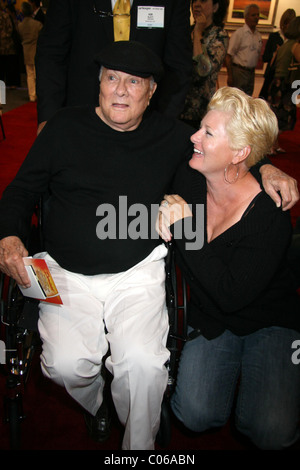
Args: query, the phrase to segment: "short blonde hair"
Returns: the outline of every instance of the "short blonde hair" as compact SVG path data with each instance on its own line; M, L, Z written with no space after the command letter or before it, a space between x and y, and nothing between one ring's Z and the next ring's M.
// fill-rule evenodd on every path
M215 92L208 106L208 111L213 110L223 111L229 113L230 117L226 126L230 147L234 150L239 150L250 145L251 151L245 162L249 168L255 164L271 151L273 145L277 139L278 131L278 124L276 116L264 100L257 98L252 98L242 91L233 87L222 87Z

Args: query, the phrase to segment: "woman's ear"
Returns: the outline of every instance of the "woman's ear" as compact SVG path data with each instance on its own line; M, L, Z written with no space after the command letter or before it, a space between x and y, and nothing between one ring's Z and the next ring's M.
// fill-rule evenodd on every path
M241 163L243 161L247 159L251 152L251 148L249 145L237 151L235 156L234 157L232 163L235 164Z

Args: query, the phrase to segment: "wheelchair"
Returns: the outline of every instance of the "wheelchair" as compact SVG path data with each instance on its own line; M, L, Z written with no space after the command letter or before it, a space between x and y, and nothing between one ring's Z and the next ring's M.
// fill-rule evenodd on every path
M1 340L0 344L1 348L0 355L1 359L0 364L1 374L5 377L6 383L6 387L4 395L4 421L8 424L10 445L11 450L16 450L20 449L21 441L21 424L25 417L23 402L24 397L34 354L40 343L37 327L38 317L39 313L38 308L39 300L24 297L21 292L15 281L2 273L0 273L0 302L1 324ZM31 228L30 241L27 245L29 254L39 251L41 238L40 233L40 219L37 207L36 212L36 222L32 224Z
M1 343L4 349L3 354L4 360L1 364L2 372L5 376L6 380L6 391L4 397L4 421L9 424L10 447L13 451L20 449L21 423L25 417L23 409L23 399L34 353L39 343L39 339L36 326L38 317L38 302L33 299L28 299L23 297L17 285L13 280L1 275L1 301L0 305L1 311L1 327L3 331L3 339Z
M170 399L175 387L179 360L182 347L185 342L189 340L187 329L187 307L189 295L189 290L185 279L182 275L176 264L176 256L173 242L167 242L168 253L165 262L166 282L166 302L169 319L169 332L167 342L167 347L170 352L170 356L166 365L168 372L168 382L162 404L160 427L156 439L157 444L161 447L167 447L171 440L171 418Z
M9 425L10 447L13 451L21 448L21 432L22 422L25 417L23 406L27 383L34 354L40 345L40 341L37 326L39 312L38 308L39 300L24 297L13 279L9 278L0 272L1 341L5 346L4 356L5 360L0 369L6 378L6 390L4 398L4 410L5 422ZM175 251L172 242L167 243L168 253L165 261L166 283L166 300L169 318L169 333L167 341L167 347L170 352L170 357L166 365L168 372L168 382L161 409L161 423L156 441L159 446L166 447L171 439L171 413L169 401L175 386L179 357L183 342L187 341L187 310L188 286L176 266ZM47 212L47 205L41 200L36 210L36 220L31 229L31 233L27 244L30 255L44 250L43 241L43 222Z

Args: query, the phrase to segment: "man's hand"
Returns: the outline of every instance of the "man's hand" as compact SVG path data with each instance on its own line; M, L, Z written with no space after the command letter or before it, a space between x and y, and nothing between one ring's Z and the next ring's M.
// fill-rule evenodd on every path
M260 167L260 172L262 177L262 181L264 188L266 192L274 201L278 207L282 206L282 210L284 211L288 210L294 206L299 199L298 185L296 180L272 165L266 164ZM277 192L278 190L281 195L281 199Z
M6 274L14 279L20 285L24 287L30 287L30 281L22 258L28 256L28 252L19 238L15 236L4 237L0 242L0 270Z

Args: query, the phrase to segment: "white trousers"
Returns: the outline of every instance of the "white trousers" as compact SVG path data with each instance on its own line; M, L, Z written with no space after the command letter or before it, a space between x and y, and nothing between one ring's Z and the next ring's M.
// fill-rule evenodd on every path
M166 254L166 246L160 245L144 260L134 267L125 272L115 274L88 276L72 273L63 269L45 252L36 256L46 258L64 305L62 306L40 302L39 332L43 343L41 362L43 373L57 383L65 387L69 394L94 416L102 402L103 380L101 375L102 359L110 346L110 354L106 361L106 366L113 376L111 387L112 396L119 419L125 427L122 450L153 450L160 421L161 402L167 383L167 371L164 365L168 359L169 353L166 347L168 328L168 318L165 302L165 275L164 258Z

